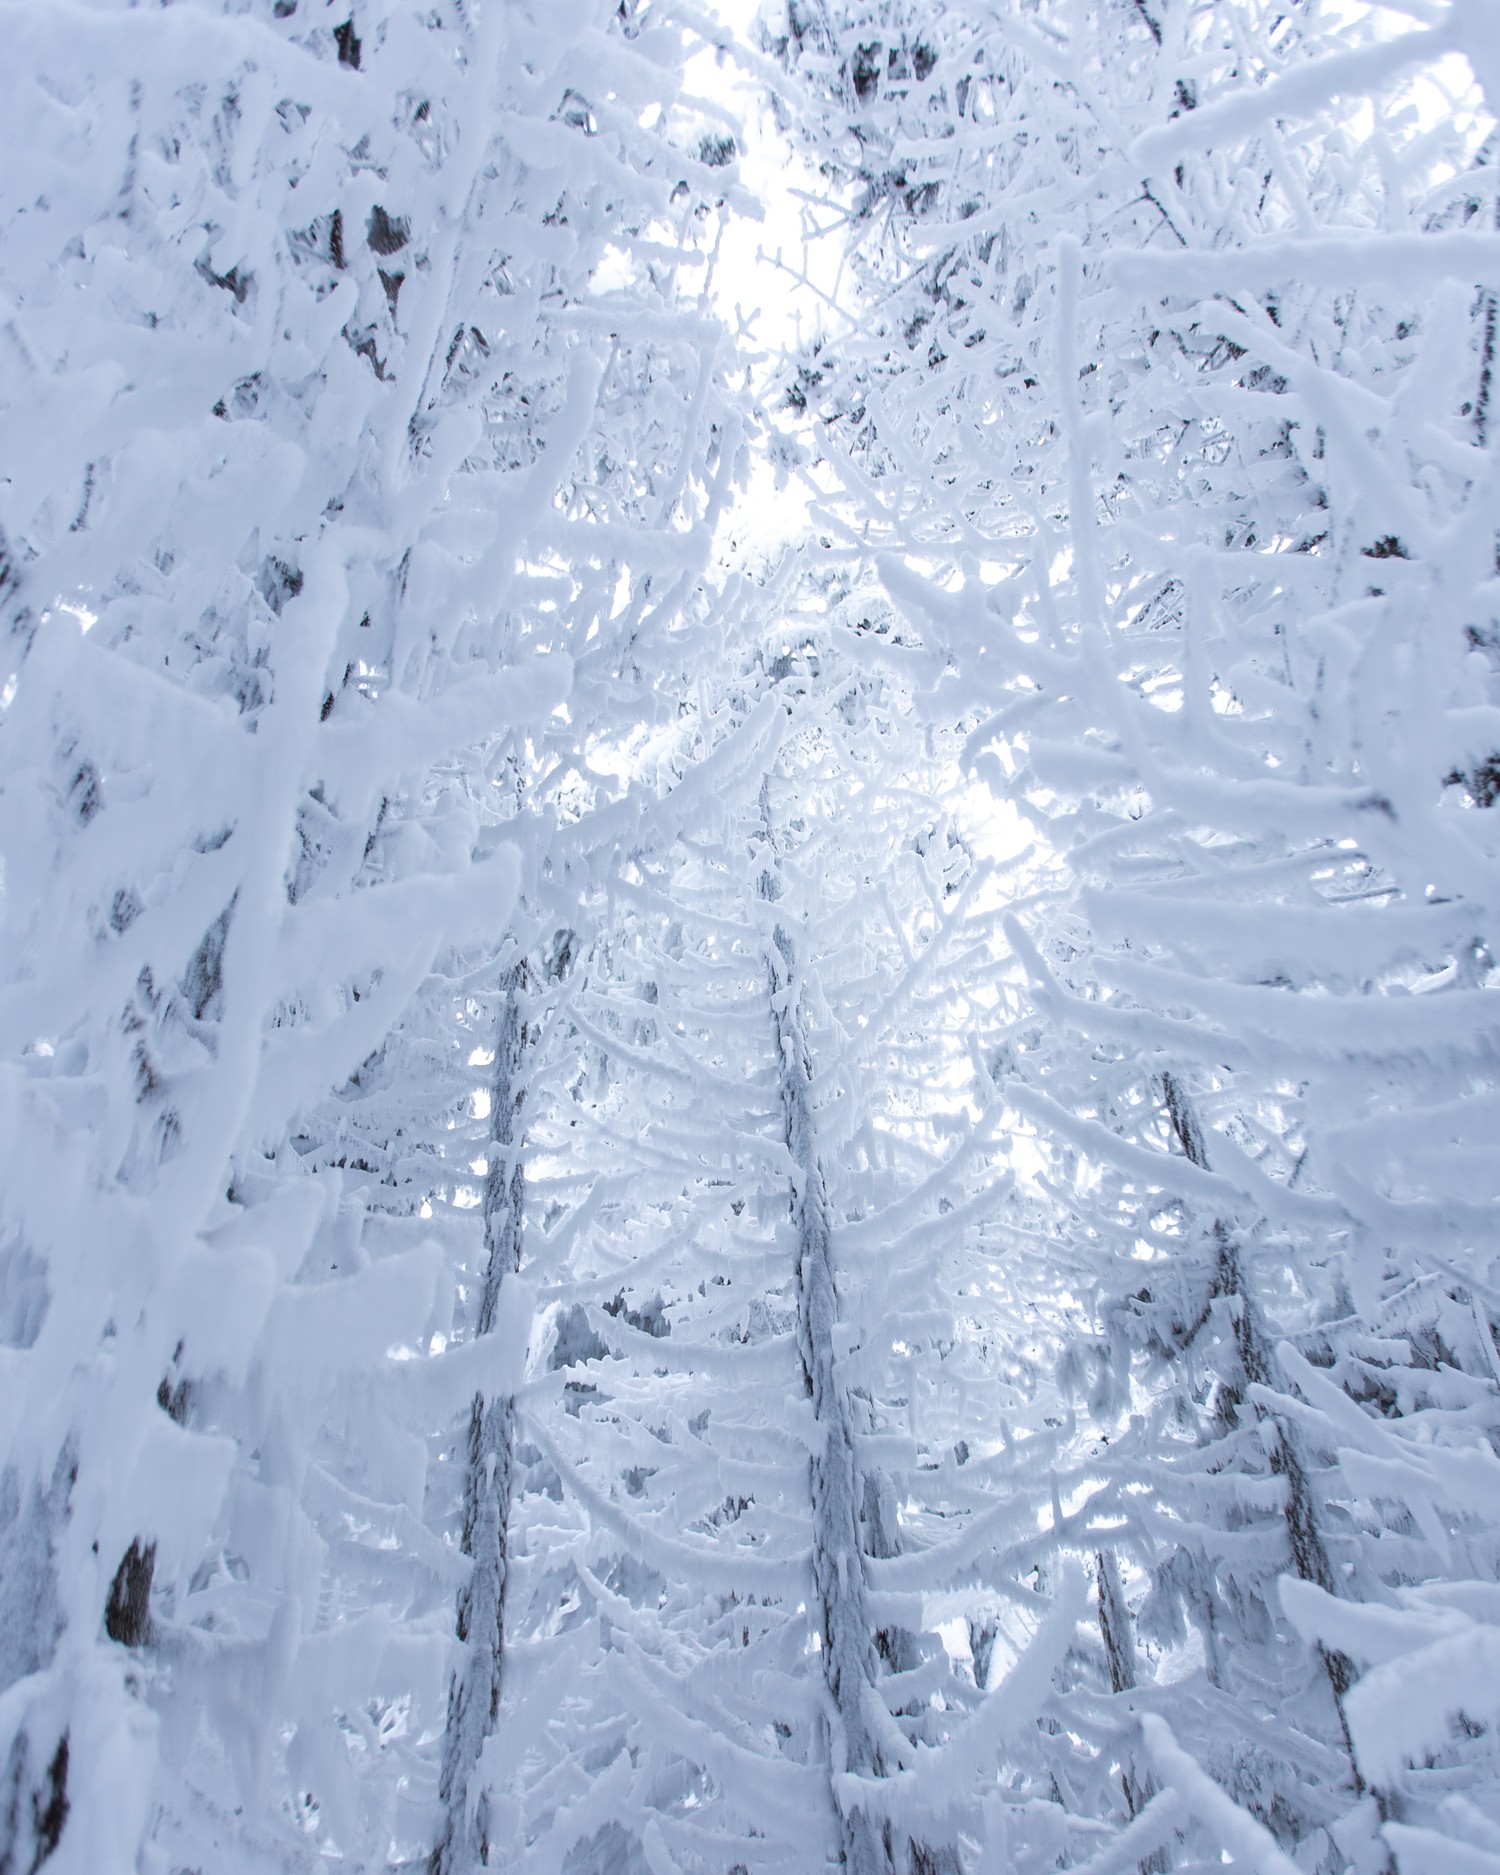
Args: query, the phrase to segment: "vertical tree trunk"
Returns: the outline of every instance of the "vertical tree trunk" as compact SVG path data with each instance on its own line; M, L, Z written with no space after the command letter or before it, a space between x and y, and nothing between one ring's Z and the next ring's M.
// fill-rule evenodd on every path
M1488 445L1493 418L1493 397L1497 342L1497 317L1500 313L1500 304L1494 289L1488 289L1482 297L1482 328L1480 346L1480 375L1473 407L1473 419L1477 440L1482 448ZM1492 225L1500 231L1500 194L1497 194Z
M473 1560L473 1573L458 1599L457 1632L466 1649L451 1686L440 1783L442 1826L430 1859L431 1875L462 1875L485 1862L489 1851L486 1805L470 1801L470 1782L498 1713L504 1648L504 1607L515 1400L509 1395L488 1401L477 1391L470 1409L461 1546ZM488 1335L496 1324L506 1275L520 1270L524 1208L524 1170L522 1160L522 1074L528 1035L522 1006L529 974L523 961L504 974L492 1088L491 1141L483 1210L487 1256L474 1333Z
M1112 1691L1117 1695L1134 1689L1137 1684L1137 1661L1132 1620L1124 1596L1114 1552L1101 1548L1096 1557L1099 1623L1109 1669ZM1128 1812L1133 1820L1157 1790L1149 1772L1143 1773L1133 1758L1127 1755L1122 1771L1122 1784ZM1169 1864L1165 1848L1156 1850L1138 1864L1142 1875L1163 1875Z
M1273 1473L1285 1479L1288 1493L1285 1513L1292 1563L1297 1575L1333 1596L1339 1592L1316 1512L1316 1500L1295 1434L1281 1421L1256 1404L1255 1416L1273 1432L1268 1461ZM1257 1306L1247 1290L1236 1244L1221 1220L1213 1225L1217 1256L1211 1296L1227 1298L1233 1306L1236 1343L1241 1375L1226 1391L1226 1404L1238 1405L1249 1385L1275 1386L1280 1375ZM1182 1087L1169 1072L1163 1076L1163 1088L1171 1127L1186 1159L1203 1170L1210 1167L1201 1127ZM1362 1795L1365 1784L1355 1760L1344 1701L1355 1676L1347 1655L1319 1646L1318 1651L1334 1700L1356 1788Z
M824 1676L832 1713L830 1753L832 1771L879 1779L892 1769L883 1750L875 1629L868 1602L861 1524L862 1485L851 1408L834 1353L839 1304L833 1269L831 1213L820 1159L812 1097L812 1063L800 1005L801 985L795 943L785 924L777 919L766 952L785 1138L794 1165L792 1211L796 1250L799 1349L804 1384L822 1440L811 1461L812 1557ZM916 1875L958 1867L953 1851L916 1842L901 1844L888 1821L835 1795L847 1875L894 1875L904 1861ZM768 866L759 879L759 896L770 903L780 898L780 882ZM775 852L764 793L762 804L769 853Z
M13 1731L0 1763L0 1875L38 1871L57 1848L69 1811L68 1774L70 1742L65 1713L40 1678L53 1661L62 1624L58 1593L57 1551L76 1478L76 1460L71 1440L57 1459L48 1490L36 1479L23 1491L15 1470L0 1471L0 1694L22 1702L19 1713L12 1708ZM29 1697L11 1694L17 1683L32 1678L35 1689Z

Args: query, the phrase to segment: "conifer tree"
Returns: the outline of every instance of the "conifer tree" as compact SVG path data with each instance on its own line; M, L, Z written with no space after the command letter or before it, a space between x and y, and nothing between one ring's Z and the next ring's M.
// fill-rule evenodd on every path
M469 1342L450 1333L455 1278L483 1274L482 1217L454 1155L474 1089L472 1009L504 1002L527 881L587 864L588 837L550 849L556 810L516 822L499 785L523 751L572 822L597 799L584 752L603 726L612 736L704 609L699 587L738 468L739 437L715 390L712 322L655 269L666 236L690 257L729 187L700 108L679 100L682 35L614 8L580 8L565 37L530 9L359 7L346 20L263 0L252 6L19 18L6 96L29 165L7 177L8 430L31 461L6 484L6 1103L13 1156L3 1246L12 1390L0 1518L42 1619L14 1604L3 1635L5 1864L134 1868L139 1847L184 1866L426 1858L439 1828L439 1731L454 1606L487 1592L427 1501L430 1447L475 1397L509 1397L529 1322Z
M1196 1728L1196 1755L1290 1847L1313 1857L1388 1856L1401 1828L1387 1753L1363 1765L1354 1616L1332 1605L1406 1595L1429 1567L1376 1535L1393 1502L1360 1496L1297 1345L1335 1362L1325 1322L1358 1336L1411 1284L1457 1319L1478 1273L1465 1138L1487 1108L1488 965L1484 758L1447 753L1489 707L1487 581L1495 531L1485 448L1492 156L1473 89L1425 133L1420 86L1450 46L1493 91L1493 59L1458 11L1388 40L1375 17L1204 6L1087 8L1044 26L1026 11L801 9L779 47L814 97L804 132L844 192L869 322L804 357L793 394L820 415L847 539L890 545L882 574L925 651L948 661L951 698L980 709L968 753L1004 801L1021 804L1074 882L1066 909L1015 927L1043 1037L1010 1066L1013 1107L1051 1161L1098 1315L1074 1374L1111 1437L1113 1474L1200 1528L1194 1556L1135 1522L1137 1556L1171 1575L1139 1611L1159 1644L1182 1635L1168 1608L1195 1608L1210 1674L1325 1687L1308 1748L1283 1741L1259 1765L1236 1701ZM1186 1451L1154 1450L1171 1419L1119 1425L1145 1372L1193 1431ZM1241 1827L1185 1758L1162 1746L1209 1835ZM1117 1691L1132 1679L1106 1554L1097 1572ZM1396 1358L1472 1373L1484 1349L1466 1334ZM1358 142L1326 100L1368 96L1382 133ZM1463 1722L1435 1687L1423 1737ZM1446 1542L1470 1521L1450 1498ZM1388 1383L1360 1377L1366 1412ZM1206 1378L1217 1423L1195 1401Z

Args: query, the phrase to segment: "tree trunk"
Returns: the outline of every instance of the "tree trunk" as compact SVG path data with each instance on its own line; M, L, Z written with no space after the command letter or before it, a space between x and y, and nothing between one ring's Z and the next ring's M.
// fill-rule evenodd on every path
M833 1269L831 1214L819 1154L812 1094L812 1065L800 1004L800 978L795 943L784 923L777 919L766 951L786 1142L794 1164L792 1210L796 1249L799 1350L803 1379L822 1441L811 1461L812 1555L824 1674L832 1715L830 1754L832 1772L880 1778L893 1769L882 1750L875 1627L868 1604L860 1514L863 1488L850 1402L837 1366L834 1333L840 1314ZM958 1868L953 1850L917 1842L901 1843L888 1821L834 1795L847 1875L895 1875L904 1861L915 1875ZM773 903L782 895L763 795L770 865L758 881L761 898Z
M1112 1691L1117 1695L1135 1689L1138 1677L1134 1632L1113 1552L1102 1548L1096 1555L1099 1625L1109 1667ZM1149 1771L1142 1771L1132 1756L1127 1756L1122 1768L1122 1785L1129 1817L1135 1818L1157 1790ZM1140 1875L1163 1875L1169 1865L1166 1849L1158 1849L1139 1863Z
M1339 1591L1318 1520L1311 1482L1294 1433L1257 1403L1255 1417L1274 1431L1268 1459L1272 1473L1286 1480L1288 1495L1285 1514L1293 1566L1298 1577L1335 1596ZM1255 1301L1246 1288L1237 1245L1221 1220L1213 1224L1217 1255L1211 1295L1232 1302L1241 1378L1226 1391L1226 1404L1238 1405L1249 1385L1274 1386L1280 1375ZM1186 1158L1201 1169L1210 1169L1204 1139L1192 1106L1173 1074L1162 1076L1170 1126ZM1346 1654L1319 1646L1318 1652L1333 1695L1356 1788L1362 1795L1365 1787L1354 1754L1343 1702L1356 1675Z
M430 1875L463 1875L488 1859L486 1804L470 1802L470 1782L498 1713L504 1648L504 1598L512 1475L514 1401L511 1395L488 1401L476 1391L470 1412L464 1492L462 1548L473 1560L473 1573L459 1596L456 1631L467 1648L451 1684L440 1784L442 1827L430 1859ZM483 1207L487 1261L475 1324L476 1335L491 1334L497 1319L505 1276L520 1270L524 1208L524 1170L522 1160L522 1072L529 1033L521 1010L529 973L522 962L504 974L492 1088L491 1143Z

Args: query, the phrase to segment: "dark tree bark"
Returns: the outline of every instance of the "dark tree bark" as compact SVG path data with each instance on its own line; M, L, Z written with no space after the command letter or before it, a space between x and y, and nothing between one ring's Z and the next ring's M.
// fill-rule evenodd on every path
M860 1516L870 1485L878 1507L879 1480L861 1473L852 1408L836 1359L834 1331L841 1317L833 1264L831 1211L820 1157L812 1093L813 1067L801 1006L802 986L796 944L784 920L775 919L767 949L770 996L786 1142L794 1165L792 1208L797 1264L798 1340L803 1380L823 1442L811 1461L813 1566L825 1682L835 1720L830 1737L831 1770L874 1779L900 1767L889 1763L881 1737L884 1702L878 1686L879 1658L864 1565L867 1535ZM835 1799L847 1875L895 1875L905 1865L913 1875L948 1875L960 1866L950 1846L898 1841L888 1821ZM764 793L767 865L758 882L761 899L774 904L782 894Z
M476 1391L469 1415L461 1547L473 1561L473 1572L458 1600L457 1631L466 1651L451 1685L440 1782L443 1826L430 1858L431 1875L460 1875L488 1859L488 1830L485 1802L469 1803L469 1783L498 1714L505 1643L504 1602L513 1457L514 1399L509 1395L489 1400ZM492 1084L491 1141L483 1209L487 1258L475 1323L477 1336L493 1332L503 1300L504 1278L520 1270L525 1193L522 1153L523 1072L529 1037L523 1008L529 973L521 962L505 974Z

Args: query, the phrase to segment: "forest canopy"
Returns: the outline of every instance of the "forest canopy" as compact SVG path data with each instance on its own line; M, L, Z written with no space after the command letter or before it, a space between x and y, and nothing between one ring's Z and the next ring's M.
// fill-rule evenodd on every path
M232 1875L421 1869L428 1875L1191 1875L1500 1875L1500 131L1500 35L1488 0L4 0L0 8L0 1711L0 1875Z

